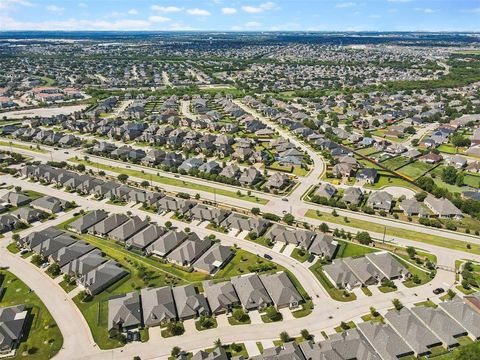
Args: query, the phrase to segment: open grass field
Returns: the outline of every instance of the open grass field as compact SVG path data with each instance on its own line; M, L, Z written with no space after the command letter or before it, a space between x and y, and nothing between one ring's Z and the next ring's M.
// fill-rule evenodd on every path
M393 177L389 175L383 174L379 174L378 180L373 184L368 184L364 185L365 188L370 189L381 189L388 186L397 186L411 189L415 191L419 190L419 188L412 184L402 179L397 177Z
M22 341L13 359L23 359L42 360L52 358L61 349L63 342L63 338L61 333L53 318L45 306L34 292L31 292L29 288L19 279L11 273L5 270L0 270L0 277L4 279L0 286L5 287L5 293L0 299L0 307L6 307L20 304L24 304L30 310L25 333L25 337Z
M467 174L464 178L464 184L469 186L473 188L479 189L480 187L480 176L472 175Z
M416 179L424 174L433 168L433 165L418 161L415 162L402 167L397 170L398 172L399 173L411 179Z
M254 203L262 204L264 205L268 203L268 200L259 198L252 195L248 196L247 192L249 190L243 190L240 195L235 191L230 191L228 190L215 188L209 185L199 184L175 178L172 178L154 174L147 174L137 170L129 169L106 165L101 163L72 158L67 161L81 164L92 167L121 174L125 174L129 176L151 181L162 184L174 186L194 190L207 192L243 200Z
M391 158L382 162L382 166L383 165L389 169L394 170L395 170L403 166L404 166L410 162L410 159L400 156L392 158Z
M386 234L392 236L429 244L461 251L465 251L468 243L470 247L469 252L476 254L480 254L480 245L463 241L450 239L449 238L432 235L428 233L428 229L426 232L420 232L401 228L399 223L399 227L386 226ZM327 222L334 223L374 232L383 233L385 226L376 223L347 217L347 221L346 223L344 217L336 217L328 213L322 212L317 213L317 211L311 209L306 212L305 216Z

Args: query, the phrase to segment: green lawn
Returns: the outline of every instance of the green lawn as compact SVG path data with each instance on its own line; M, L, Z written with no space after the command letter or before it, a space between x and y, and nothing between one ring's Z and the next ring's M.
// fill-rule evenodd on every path
M375 148L373 147L367 147L369 148L364 148L357 151L360 154L365 156L369 156L370 155L378 152L379 151Z
M7 247L7 251L8 249L11 253L15 254L19 252L20 252L20 250L17 245L16 242L11 242Z
M59 284L60 287L67 293L68 293L77 287L76 286L75 284L69 284L64 280L62 280Z
M30 309L29 316L25 333L26 339L23 339L13 359L23 359L42 360L51 358L61 349L63 342L63 337L57 325L48 310L35 293L30 291L29 287L11 273L5 270L1 270L0 274L4 276L3 282L1 285L5 288L5 292L0 302L0 307L5 307L20 304L24 304ZM24 352L29 353L24 355Z
M455 240L444 237L437 236L429 234L427 229L423 232L419 232L398 227L386 226L386 234L395 237L403 238L415 241L434 245L460 251L467 251L467 245L471 246L468 252L480 255L480 245L463 241ZM336 217L328 213L322 212L318 215L316 210L310 209L306 212L305 216L327 222L340 224L372 232L383 233L385 227L382 225L362 220L358 220L353 218L347 218L348 222L344 222L344 217Z
M367 189L381 189L385 187L392 186L396 186L403 187L411 189L415 191L419 190L418 187L417 187L406 181L402 179L397 177L393 177L388 175L380 174L376 183L372 184L367 184L363 186Z
M236 191L231 191L222 189L218 189L208 185L194 183L175 178L166 177L159 175L146 173L136 170L117 167L95 162L72 158L71 157L68 161L81 164L92 167L121 174L125 174L129 176L139 178L150 181L150 180L157 183L179 187L194 190L207 192L243 200L264 205L268 203L268 200L259 198L255 196L246 194L248 190L241 190L239 195Z
M338 240L339 244L339 247L336 254L335 253L335 258L358 257L362 256L369 253L377 252L379 250L373 248L349 242Z
M302 263L306 261L310 255L308 251L301 249L300 250L297 246L292 252L291 255L291 257Z
M37 149L36 146L32 145L31 146L15 143L10 143L6 141L0 141L0 146L9 147L25 150L26 150L39 153L46 153L47 151L40 148L41 149Z
M424 174L433 168L433 165L419 161L415 162L407 165L397 170L397 172L411 179L416 179Z
M457 152L457 151L456 147L450 144L442 144L436 149L439 151L443 153L452 154L456 154Z
M269 260L251 253L242 249L235 249L235 255L228 264L215 275L215 281L228 280L232 277L235 276L249 273L256 269L260 269L263 267L269 270L257 271L260 273L274 273L285 269L281 266Z
M323 264L321 260L319 260L309 268L317 278L321 284L333 299L339 301L346 302L356 300L356 295L353 293L347 293L335 287L328 279L323 272Z
M477 189L480 188L480 176L479 176L467 174L464 177L464 184Z
M391 170L395 170L409 163L410 161L410 159L400 156L392 158L391 158L382 162L382 165L386 167Z

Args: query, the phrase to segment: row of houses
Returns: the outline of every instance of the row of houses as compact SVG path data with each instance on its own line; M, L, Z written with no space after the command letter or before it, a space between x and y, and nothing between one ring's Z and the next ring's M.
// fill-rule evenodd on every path
M385 280L405 279L410 276L408 269L399 262L391 253L383 252L375 252L367 254L363 257L349 257L336 259L330 264L323 266L323 271L326 276L335 286L349 290L357 287L364 286L375 285L380 283Z
M40 197L32 201L29 197L22 193L12 192L7 192L1 199L0 209L8 209L11 207L16 207L16 209L0 216L0 234L27 226L37 221L45 219L50 215L58 213L67 209L70 204L64 200L49 196Z
M18 241L18 245L22 248L33 252L52 264L54 263L58 264L62 273L67 274L77 279L77 283L83 287L89 294L95 295L101 292L128 274L128 272L121 268L118 263L103 256L102 252L98 249L83 241L79 241L74 237L66 232L50 226L49 228L29 234Z
M421 203L413 198L409 199L405 199L399 202L399 208L403 211L406 216L413 216L428 217L427 208L435 215L441 218L454 218L458 219L463 217L462 211L455 206L448 198L436 198L429 194ZM386 191L375 191L370 194L366 200L365 205L374 210L390 212L394 205L394 197ZM341 200L348 205L360 205L365 197L365 195L359 187L347 187L344 191ZM321 183L313 192L311 197L320 201L322 197L327 201L334 197L337 192L336 187L328 183Z
M195 270L210 274L214 274L220 269L233 257L234 253L231 248L214 242L208 237L200 239L196 233L172 230L167 230L166 228L142 219L137 216L130 217L124 214L108 214L102 210L97 210L89 213L69 224L68 229L78 233L89 233L93 235L108 238L118 242L129 248L133 248L144 251L148 255L155 255L182 266L192 266Z
M3 129L3 135L8 135L19 140L43 144L46 145L63 147L67 148L79 145L81 143L81 139L71 134L65 134L65 133L52 130L44 130L36 127L30 128L23 127L19 127L15 125L11 125L8 129Z
M246 310L260 310L272 305L278 308L297 308L303 299L285 272L281 271L276 273L259 275L255 273L251 273L233 277L228 281L217 283L211 280L203 282L204 294L198 292L193 285L187 285L174 287L146 288L140 291L112 297L108 303L108 330L116 329L122 331L144 326L150 327L160 325L164 325L170 321L185 320L202 316L217 315L230 312L235 308L242 307Z
M261 354L250 357L251 360L270 360L293 359L297 360L320 359L350 360L354 359L383 360L396 360L403 357L416 356L429 356L432 352L432 348L441 346L448 350L459 346L459 337L468 336L474 340L480 339L480 294L476 293L461 299L457 297L451 301L443 302L437 308L422 306L410 308L405 307L398 311L394 309L388 311L385 317L386 323L365 322L357 324L357 328L334 334L329 335L327 339L316 342L311 340L298 343L293 341L271 348L264 349ZM193 355L192 359L205 360L224 360L229 359L222 348L216 348L212 353L201 351ZM241 360L243 357L235 357L236 360Z

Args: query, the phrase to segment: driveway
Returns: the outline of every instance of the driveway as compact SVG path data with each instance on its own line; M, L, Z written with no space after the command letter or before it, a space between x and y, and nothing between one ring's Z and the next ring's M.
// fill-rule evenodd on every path
M260 352L257 345L255 341L246 341L245 343L244 341L245 347L246 349L249 357L260 355Z
M295 245L291 244L288 244L285 248L283 252L284 255L289 256L290 256L295 248L296 248Z
M293 317L291 310L287 307L288 308L279 309L279 312L282 314L283 320L290 320L294 319L294 315Z
M278 253L280 253L282 248L283 248L284 244L285 243L280 242L276 242L273 247L272 250Z
M261 315L258 310L251 310L253 311L249 311L248 315L249 315L252 324L263 324L263 322L261 318Z

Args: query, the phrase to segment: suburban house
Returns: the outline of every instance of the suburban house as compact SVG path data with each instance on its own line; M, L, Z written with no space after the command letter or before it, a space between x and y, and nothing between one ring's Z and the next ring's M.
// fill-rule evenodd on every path
M24 335L23 333L28 319L28 311L25 305L21 304L8 307L0 307L0 356L9 354L17 348Z
M242 305L246 310L250 310L261 309L265 308L271 305L272 301L269 295L262 282L257 274L247 274L236 276L231 278L231 282L235 289Z
M179 320L185 320L198 317L204 315L209 315L210 312L207 301L203 295L198 293L193 285L185 285L183 286L177 286L173 288L173 294L175 301L176 309L178 316Z
M142 315L140 298L139 293L134 291L126 294L119 295L109 298L108 303L108 331L116 330L121 332L140 327L142 323Z
M72 222L68 225L68 229L75 232L80 233L84 233L90 228L101 221L107 218L108 214L103 210L94 210Z
M141 290L141 297L143 313L143 321L145 325L150 327L159 325L163 325L171 321L175 321L177 319L177 315L172 290L170 287L162 287L158 288L145 288Z
M439 199L429 194L424 201L425 204L430 210L441 218L454 218L458 219L463 217L463 213L449 200L445 198L441 198Z
M128 272L119 267L117 263L112 260L108 260L97 267L91 270L80 277L78 282L89 294L94 295L98 294L120 279L128 274Z
M393 202L393 196L387 192L385 191L378 191L374 192L368 197L367 202L367 206L368 206L375 210L382 210L388 212L391 210Z
M259 276L268 294L277 308L283 308L287 307L291 308L297 308L303 299L291 281L286 272L283 271L272 274L263 274Z
M234 252L230 247L217 243L212 246L196 260L193 264L193 268L198 271L203 272L210 274L214 274L220 269L226 265L230 259L234 256Z
M209 306L213 314L216 315L224 313L229 312L236 306L240 305L240 301L234 288L231 282L229 281L217 283L211 280L202 282L203 286L206 297L208 301Z

